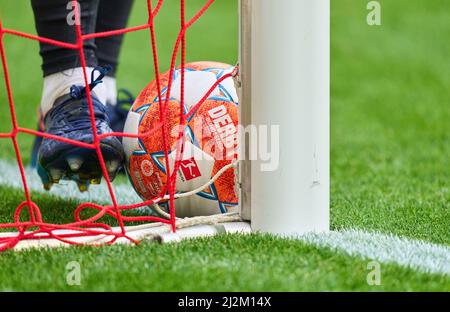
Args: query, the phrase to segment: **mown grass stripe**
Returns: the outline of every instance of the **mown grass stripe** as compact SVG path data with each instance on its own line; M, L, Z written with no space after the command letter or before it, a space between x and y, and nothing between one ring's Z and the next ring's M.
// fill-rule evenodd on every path
M34 192L43 193L67 199L73 199L81 201L91 201L103 203L111 203L110 195L107 187L105 183L98 185L91 185L89 191L90 192L80 193L75 183L70 181L63 181L59 184L52 187L51 191L48 192L43 189L42 183L35 169L27 167L25 170L27 178L27 182L30 190ZM17 165L11 162L0 160L0 185L9 186L15 188L23 188L22 183ZM121 184L113 185L116 197L121 205L137 203L141 201L139 197L130 185Z

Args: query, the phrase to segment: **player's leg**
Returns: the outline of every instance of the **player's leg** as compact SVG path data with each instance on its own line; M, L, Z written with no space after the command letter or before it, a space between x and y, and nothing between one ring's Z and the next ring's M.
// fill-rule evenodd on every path
M96 39L95 43L97 47L96 55L100 66L108 65L113 68L104 79L106 98L106 103L111 123L110 124L113 130L118 132L122 132L128 111L133 103L134 99L130 92L123 89L119 91L120 98L119 99L116 84L116 75L121 47L123 39L123 34L114 36L102 37ZM100 0L98 11L96 29L96 33L122 29L126 27L134 0Z
M93 136L87 100L84 88L85 83L78 51L61 48L41 43L40 52L43 62L44 86L40 110L42 117L41 127L44 132L62 137L87 143L93 143ZM53 183L58 183L60 179L70 179L78 182L80 190L86 190L90 183L98 183L102 176L101 170L95 150L83 148L59 141L44 138L41 143L36 144L37 155L36 160L37 169L46 189L50 188ZM72 12L71 2L66 0L32 0L37 32L40 36L71 43L76 43L76 34ZM105 101L104 85L93 83L91 87L98 134L111 132ZM123 153L120 142L116 137L108 137L101 140L102 153L106 163L110 177L113 179L123 159ZM81 26L83 34L95 32L99 0L78 0L81 7ZM88 40L83 43L89 78L97 64L95 40Z

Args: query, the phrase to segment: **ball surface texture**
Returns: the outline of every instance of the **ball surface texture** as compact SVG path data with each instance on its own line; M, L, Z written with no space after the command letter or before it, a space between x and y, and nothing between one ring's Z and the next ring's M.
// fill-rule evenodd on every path
M170 72L160 75L161 102L159 99L157 81L153 81L139 94L128 115L124 132L144 135L139 138L123 138L123 145L127 159L126 168L129 179L136 191L143 200L149 200L169 193L166 186L168 180L164 150L163 130L166 134L170 173L173 174L174 167L177 162L179 166L177 173L176 188L177 193L184 193L203 187L223 168L237 159L238 125L238 98L232 76L223 80L211 93L201 105L197 105L200 101L220 78L234 70L233 66L215 62L196 62L185 65L184 103L181 108L182 73L180 68L175 69L172 76L173 80L169 97L167 99ZM235 169L231 167L218 177L213 183L194 195L175 200L176 215L180 217L201 216L237 211L238 201L235 188ZM184 133L183 150L177 153L177 147L182 143L179 138L180 128ZM186 121L184 128L180 126L181 112L184 116ZM168 211L168 201L160 202L161 207ZM160 110L160 101L165 111Z

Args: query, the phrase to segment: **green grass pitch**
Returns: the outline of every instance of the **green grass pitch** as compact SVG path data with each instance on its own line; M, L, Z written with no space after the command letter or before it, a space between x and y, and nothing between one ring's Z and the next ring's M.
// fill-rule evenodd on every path
M370 27L366 24L366 1L356 0L332 0L331 83L331 162L331 230L355 229L393 235L446 247L450 246L450 171L449 167L450 143L450 87L450 40L450 3L445 0L424 1L420 0L382 1L382 26ZM369 286L366 280L368 258L348 255L345 251L311 245L301 241L285 240L263 235L239 236L228 235L170 245L147 243L132 247L118 246L96 248L76 247L67 249L18 252L10 251L0 254L0 290L57 290L68 291L91 290L200 291L293 291L297 290L430 291L450 291L450 275L425 273L393 263L381 263L382 282L380 286ZM216 0L212 7L188 33L187 61L216 60L233 64L237 58L237 0ZM5 44L18 118L22 127L35 128L42 80L37 42L5 35ZM118 79L119 86L138 92L154 78L148 30L127 34L123 50ZM167 0L156 20L161 71L169 69L171 52L178 30L178 2ZM29 1L1 1L0 14L4 27L35 33ZM33 198L42 208L46 220L61 223L71 221L77 202L33 192ZM12 221L13 209L25 198L20 190L0 185L0 222ZM0 132L11 131L11 125L3 79L0 89ZM79 261L82 274L80 287L66 284L66 264L71 261ZM147 22L145 1L137 0L129 25L138 25ZM14 154L10 140L0 140L0 160L14 161ZM20 134L20 146L24 160L28 163L33 137ZM204 1L187 1L189 16L202 6Z

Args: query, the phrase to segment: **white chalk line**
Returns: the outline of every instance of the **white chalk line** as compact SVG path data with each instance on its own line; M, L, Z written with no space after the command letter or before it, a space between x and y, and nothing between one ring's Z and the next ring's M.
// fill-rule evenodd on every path
M109 191L105 183L98 185L91 185L88 192L80 193L75 182L69 181L62 181L58 184L53 185L52 189L48 192L43 189L42 183L35 169L27 167L25 169L27 180L27 185L31 191L50 195L70 200L75 200L81 202L94 202L107 204L112 202ZM0 185L10 186L8 187L23 189L22 182L20 178L20 173L17 166L13 163L2 160L0 160ZM113 184L113 188L119 205L125 205L137 203L142 201L140 198L130 185L124 184Z
M344 253L350 256L354 256L386 263L391 263L427 273L450 275L450 247L396 236L359 230L344 230L318 234L308 234L297 237L308 243L319 247L330 248ZM40 180L34 169L26 168L27 180L30 191L48 194L62 198L75 200L81 202L90 201L100 203L111 203L110 197L106 184L91 186L89 192L80 193L75 183L68 182L64 185L55 185L50 192L44 191ZM22 184L17 166L13 163L0 160L0 185L8 186L13 188L22 189ZM126 184L114 185L114 190L119 204L131 204L141 202L139 197L130 185Z

